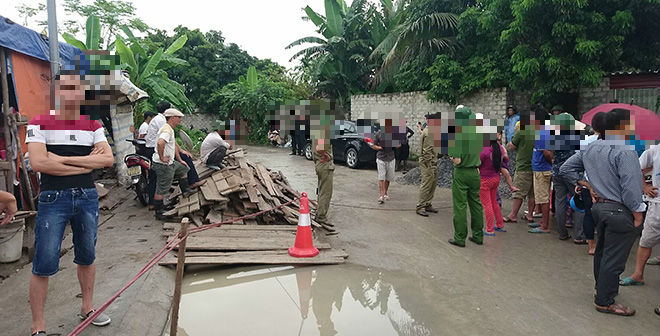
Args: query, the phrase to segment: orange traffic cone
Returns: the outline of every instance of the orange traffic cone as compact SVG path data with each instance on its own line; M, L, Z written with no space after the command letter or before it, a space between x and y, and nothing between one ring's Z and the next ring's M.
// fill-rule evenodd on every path
M313 257L319 254L319 251L313 246L311 224L307 194L304 191L301 196L300 205L300 212L295 243L293 247L289 248L289 255L293 257Z
M306 268L296 273L296 278L299 296L301 316L304 320L308 317L309 307L311 298L312 268Z

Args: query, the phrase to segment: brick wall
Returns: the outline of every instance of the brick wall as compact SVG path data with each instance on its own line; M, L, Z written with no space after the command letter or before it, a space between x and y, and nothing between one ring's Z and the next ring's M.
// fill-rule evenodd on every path
M416 126L417 122L425 122L424 115L433 112L447 112L455 110L456 105L443 102L431 102L426 99L426 92L409 92L405 93L373 94L353 95L351 99L351 115L353 120L360 119L377 119L377 112L397 112L408 121L408 126L417 133L410 139L411 153L419 154L420 138ZM489 90L481 90L462 99L460 103L471 108L474 113L482 113L486 118L503 119L506 113L507 99L507 92L505 88Z
M612 96L609 85L610 85L609 77L605 77L601 82L599 86L594 88L583 88L578 90L578 117L589 111L591 109L599 105L608 103L612 98Z
M610 84L609 77L604 77L600 84L596 87L592 88L583 88L571 91L578 93L577 108L577 117L579 117L593 108L599 105L607 103L614 98L609 86ZM509 105L514 105L519 111L531 109L531 91L508 90L508 99Z

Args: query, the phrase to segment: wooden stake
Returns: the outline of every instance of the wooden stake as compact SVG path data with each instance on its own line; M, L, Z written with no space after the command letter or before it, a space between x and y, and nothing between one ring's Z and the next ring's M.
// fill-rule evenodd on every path
M6 160L11 163L13 159L13 150L11 138L10 123L11 121L9 113L9 102L7 74L8 75L6 64L6 52L4 48L0 46L0 65L1 77L0 82L2 86L3 107L4 117L3 115L4 123L4 136L5 142ZM15 173L16 172L11 165L6 177L7 192L14 194L14 184L13 184Z
M178 257L176 271L174 295L173 300L170 332L170 336L177 336L179 308L181 297L181 290L185 261L186 240L185 238L179 243L178 252ZM181 223L181 227L178 238L181 238L186 236L188 232L189 218L184 217Z

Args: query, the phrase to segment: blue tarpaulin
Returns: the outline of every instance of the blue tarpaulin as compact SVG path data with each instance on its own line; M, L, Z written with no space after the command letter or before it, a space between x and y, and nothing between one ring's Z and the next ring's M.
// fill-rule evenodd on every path
M4 47L12 50L21 53L46 61L50 62L49 47L48 37L42 35L28 28L22 26L0 15L0 47ZM76 56L83 55L83 51L69 44L63 42L59 42L60 61L64 67L75 65Z

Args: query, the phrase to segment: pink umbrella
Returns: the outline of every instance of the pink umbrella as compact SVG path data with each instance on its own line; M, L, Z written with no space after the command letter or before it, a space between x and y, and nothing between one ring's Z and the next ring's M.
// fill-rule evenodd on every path
M660 116L653 112L640 106L627 104L615 103L608 104L602 104L592 109L583 115L582 122L590 125L594 115L599 112L608 112L616 108L630 110L631 114L631 118L634 121L636 138L640 140L660 140Z

